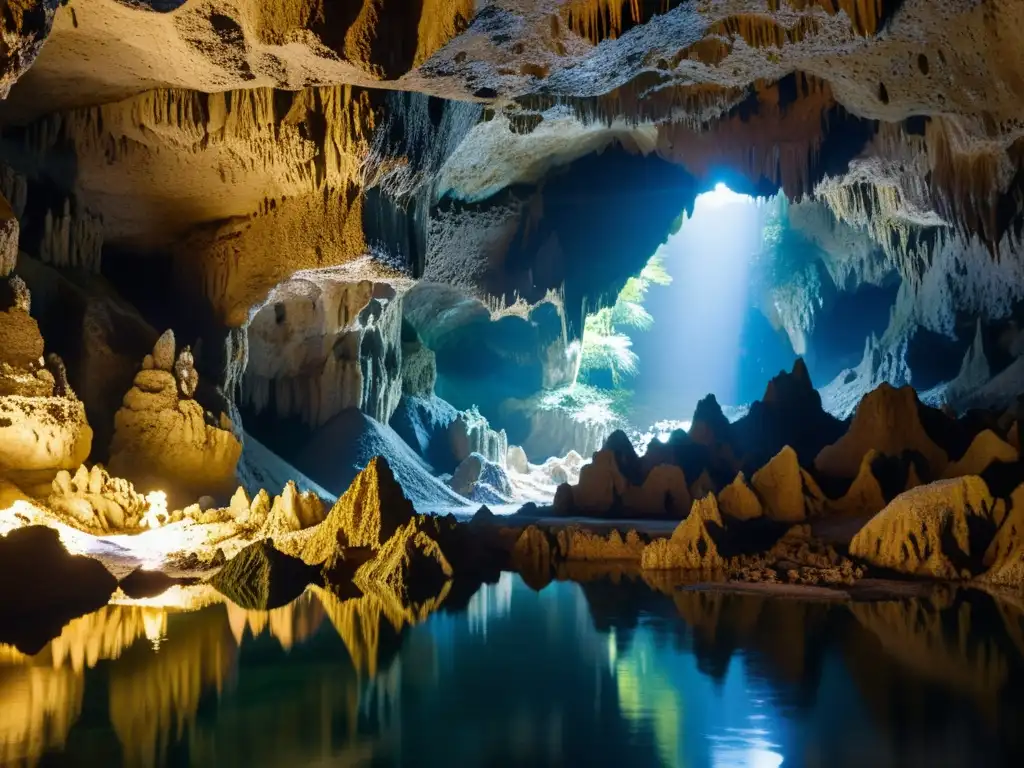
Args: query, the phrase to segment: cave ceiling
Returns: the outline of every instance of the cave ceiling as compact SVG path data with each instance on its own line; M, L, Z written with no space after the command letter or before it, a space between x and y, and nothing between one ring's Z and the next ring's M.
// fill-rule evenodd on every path
M636 229L645 215L663 240L676 214L718 179L746 192L785 195L829 212L811 235L820 243L856 244L864 259L836 256L827 267L839 281L876 283L890 270L918 289L949 276L934 269L964 270L964 260L1016 259L1024 184L1019 168L1024 145L1024 3L1007 0L700 0L424 0L413 4L391 0L166 0L13 0L4 4L0 84L9 93L0 104L0 184L22 221L22 249L53 264L99 270L108 253L170 258L181 290L205 301L212 317L229 326L242 326L271 290L295 272L351 264L377 279L398 273L459 284L470 293L536 301L587 271L592 261L577 230L552 220L576 207ZM577 292L580 306L600 300L651 254L647 237L643 249ZM949 300L977 310L996 277L975 274ZM631 156L605 175L583 160L601 151ZM579 202L581 190L615 188L611 203ZM670 204L646 205L643 196L676 195ZM806 228L825 217L805 210L800 220ZM1003 290L997 310L1021 297Z

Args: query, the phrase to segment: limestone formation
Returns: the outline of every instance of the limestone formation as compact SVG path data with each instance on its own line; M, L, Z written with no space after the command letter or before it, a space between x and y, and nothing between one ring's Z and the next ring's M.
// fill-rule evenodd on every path
M970 475L980 475L991 465L996 462L1007 463L1017 462L1019 458L1019 451L1003 440L991 430L986 429L976 435L966 453L959 459L950 463L945 470L945 478L952 478Z
M886 505L886 500L880 484L874 473L873 466L879 458L879 454L873 449L867 452L862 459L857 475L850 486L840 498L834 500L826 498L825 507L829 515L874 515L882 510Z
M760 500L755 492L748 485L742 471L729 485L724 488L718 496L718 503L722 514L738 520L747 520L759 518L764 515L764 510Z
M339 550L350 548L367 548L378 551L400 528L404 528L415 515L412 505L405 497L386 460L380 456L372 460L340 498L322 522L312 530L311 535L301 552L301 559L309 565L321 565L331 560Z
M281 494L275 497L268 511L263 512L265 497L259 499L260 503L254 512L251 503L245 503L244 492L240 487L232 499L231 507L241 509L244 505L249 513L250 522L258 523L261 534L277 542L282 535L308 529L321 523L325 518L324 504L315 492L300 492L294 481L289 481L283 489ZM242 496L237 496L240 491Z
M569 526L558 531L556 535L557 554L561 559L572 561L639 561L648 541L634 530L629 530L624 536L617 530L613 530L605 536L573 526Z
M6 278L13 272L17 264L19 236L19 225L18 220L6 197L0 194L0 278Z
M455 492L475 502L499 504L512 502L514 492L506 470L498 464L487 460L484 456L478 453L472 453L459 464L449 483Z
M122 406L115 416L115 428L111 448L110 471L115 475L127 478L143 490L165 490L173 501L188 503L204 495L227 498L236 487L235 471L241 452L241 444L230 430L208 423L202 405L183 393L190 390L194 392L197 375L190 363L191 356L185 349L178 359L178 375L174 374L173 334L165 333L153 349L153 369L142 369L136 374L133 386L124 397Z
M688 570L718 570L726 565L719 552L715 537L720 535L724 526L717 502L712 494L695 501L687 518L677 526L670 537L655 539L644 548L641 558L641 567L646 570L683 569Z
M88 424L83 405L69 388L65 376L59 382L44 365L44 344L37 322L30 316L30 295L23 281L16 277L0 278L0 307L9 302L9 308L0 311L0 473L25 483L48 483L60 469L75 469L87 458L91 449L93 433ZM63 366L57 366L58 376Z
M822 449L815 459L815 468L823 474L839 478L854 478L858 473L863 456L872 449L885 456L901 456L907 451L916 451L924 458L933 477L940 477L948 465L948 457L924 429L919 413L920 405L913 389L909 386L896 389L884 383L866 395L857 408L848 430L838 441Z
M440 603L447 591L448 583L454 575L452 567L443 553L439 544L422 527L421 518L413 518L393 532L377 551L375 557L360 566L353 577L353 582L366 592L378 593L383 589L396 595L403 606L411 604L427 602Z
M299 560L277 551L267 538L245 547L213 576L210 583L236 605L247 610L266 611L289 603L299 595L315 575L315 571Z
M448 437L455 462L461 462L472 453L479 453L491 462L504 466L507 460L508 442L505 430L492 430L487 421L475 411L461 412L448 428Z
M76 526L99 533L107 533L136 530L166 521L167 509L153 511L162 511L165 519L150 521L147 515L154 503L138 492L130 482L121 478L113 477L100 465L96 464L89 470L83 464L72 474L65 470L58 472L52 483L52 489L46 503L53 509L73 521Z
M1009 501L1009 511L984 555L983 561L986 571L981 578L986 582L1019 588L1024 582L1024 484L1014 490Z
M511 562L516 571L520 573L528 584L538 590L550 582L553 562L553 548L552 543L547 532L534 525L528 525L521 533L516 540L511 553Z
M900 494L859 531L850 544L850 554L875 566L915 576L954 580L968 578L980 571L984 551L978 551L980 531L987 529L994 532L1003 502L992 497L984 480L974 476L934 482Z
M764 503L764 514L771 519L781 522L800 522L819 513L824 503L824 496L811 476L799 466L796 452L787 445L767 464L756 472L751 479L752 486Z

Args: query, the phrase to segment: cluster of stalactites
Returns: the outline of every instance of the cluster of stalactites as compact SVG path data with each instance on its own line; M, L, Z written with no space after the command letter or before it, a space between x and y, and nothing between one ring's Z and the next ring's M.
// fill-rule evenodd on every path
M630 27L649 22L656 15L664 14L680 4L679 0L661 0L657 2L646 2L642 0L573 0L564 5L561 12L563 20L572 31L596 45L603 40L619 38ZM873 36L880 30L886 14L886 0L767 0L766 13L793 12L806 12L820 9L831 16L842 12L849 18L852 30L860 36ZM793 42L789 35L802 33L792 31L806 22L802 19L792 28L785 30L772 18L748 15L745 22L737 22L737 31L740 24L745 28L742 34L749 44L781 45L785 41Z

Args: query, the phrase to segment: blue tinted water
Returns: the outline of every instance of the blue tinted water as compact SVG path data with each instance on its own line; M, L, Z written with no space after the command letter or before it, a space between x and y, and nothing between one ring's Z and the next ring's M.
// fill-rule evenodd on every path
M759 597L651 590L638 581L553 582L538 594L511 573L469 595L454 589L440 610L413 626L372 598L342 601L314 589L287 607L268 613L248 612L219 601L190 613L136 605L115 605L72 623L47 649L32 658L0 647L0 760L3 764L267 766L399 765L496 766L512 765L753 766L1017 765L1022 745L1021 645L1024 613L976 592L941 600L829 605Z

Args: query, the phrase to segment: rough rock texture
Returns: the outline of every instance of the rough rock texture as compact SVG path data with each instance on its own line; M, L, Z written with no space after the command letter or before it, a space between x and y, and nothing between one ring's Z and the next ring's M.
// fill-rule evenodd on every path
M301 553L301 559L309 565L320 565L330 560L338 550L351 547L365 547L376 551L401 528L405 526L415 515L412 504L406 499L386 460L375 457L355 479L350 487L339 499L322 523L315 527Z
M987 570L982 576L983 580L991 583L1017 587L1024 583L1024 485L1017 487L1012 494L1009 503L1010 509L984 556L983 562Z
M16 267L18 258L19 226L18 220L6 197L0 194L0 278L7 278Z
M378 549L374 558L361 565L353 575L353 582L366 592L375 593L383 589L395 594L404 605L443 600L454 572L437 541L429 535L430 529L423 530L422 518L412 518L405 524L397 528Z
M814 461L815 469L824 474L841 478L852 478L857 475L863 457L870 449L886 456L900 456L907 451L915 451L924 458L933 476L941 476L948 462L948 456L926 432L919 414L920 405L913 389L908 386L897 389L884 383L864 397L858 406L848 430L838 441L822 449Z
M514 491L506 470L500 465L487 460L484 456L478 453L471 453L456 469L449 483L455 492L475 502L498 504L511 502L514 497Z
M715 537L721 534L723 523L716 499L711 495L695 501L688 517L676 527L670 538L655 539L644 548L641 558L641 566L646 570L679 569L694 570L715 570L724 567L725 563L719 552Z
M210 583L236 605L247 610L265 611L285 605L295 599L313 579L315 571L298 559L277 551L270 540L264 539L244 548L232 558L215 574Z
M458 416L458 411L450 404L434 395L426 397L403 395L388 425L437 473L452 472L457 465L448 436L448 429Z
M742 471L731 483L722 490L718 496L718 503L722 513L738 520L747 520L759 518L764 515L764 508L759 498L747 483Z
M819 513L824 503L823 494L811 476L800 467L796 453L792 448L786 446L751 478L751 485L764 503L764 514L771 519L781 522L799 522Z
M30 315L31 296L23 281L15 276L0 278L0 472L13 479L28 483L48 482L57 470L77 468L89 456L93 433L87 421L84 407L67 384L66 375L59 382L43 363L44 346L38 325ZM54 366L59 376L63 368L59 358L53 357Z
M168 340L166 333L153 349L154 368L141 370L136 374L133 387L124 397L122 408L116 413L109 468L112 474L130 479L140 489L164 489L172 501L183 500L188 503L203 495L228 497L236 487L235 474L242 447L232 431L230 423L223 413L216 425L196 400L184 396L182 390L193 387L194 368L186 364L173 374L174 358L167 347L173 346L173 336Z
M981 561L995 528L1003 502L993 498L984 480L973 476L936 482L913 489L898 496L864 526L855 536L850 545L850 554L876 566L911 575L944 579L969 578L981 570Z
M877 514L885 507L887 502L882 488L873 468L881 456L872 449L862 459L857 475L845 493L839 499L826 499L824 503L828 514L845 515Z
M624 537L618 530L613 530L605 536L573 526L569 526L558 531L556 535L557 553L561 559L572 561L639 561L648 541L634 530L629 530Z
M83 464L72 474L65 470L58 472L52 483L52 489L46 503L56 511L75 521L76 526L99 533L104 533L137 530L149 524L143 520L152 505L146 497L138 493L130 482L121 478L113 477L98 463L89 470ZM162 509L164 519L159 522L166 522L167 509Z
M59 634L60 627L72 618L97 610L105 604L117 585L117 581L98 561L85 557L70 555L61 544L57 531L48 527L35 525L14 530L0 539L0 573L8 586L0 596L0 612L5 617L3 642L12 642L27 653L37 653L52 636Z
M242 400L258 412L269 409L279 417L295 416L311 427L319 427L346 408L356 408L386 424L398 406L403 390L402 298L391 284L367 280L345 281L341 275L298 274L275 288L248 325L248 362L242 382Z
M460 413L448 427L448 437L455 462L461 462L472 453L479 453L489 460L502 466L506 463L508 441L504 430L494 431L480 414L472 411Z
M784 583L817 586L833 586L850 585L864 576L864 569L840 554L832 547L814 539L808 525L794 526L764 554L740 556L729 561L729 576L731 580L764 583Z
M991 430L986 429L976 435L966 453L959 459L950 463L945 469L945 477L952 478L970 475L981 475L993 462L1012 463L1018 462L1019 456L1019 451L1002 439Z

